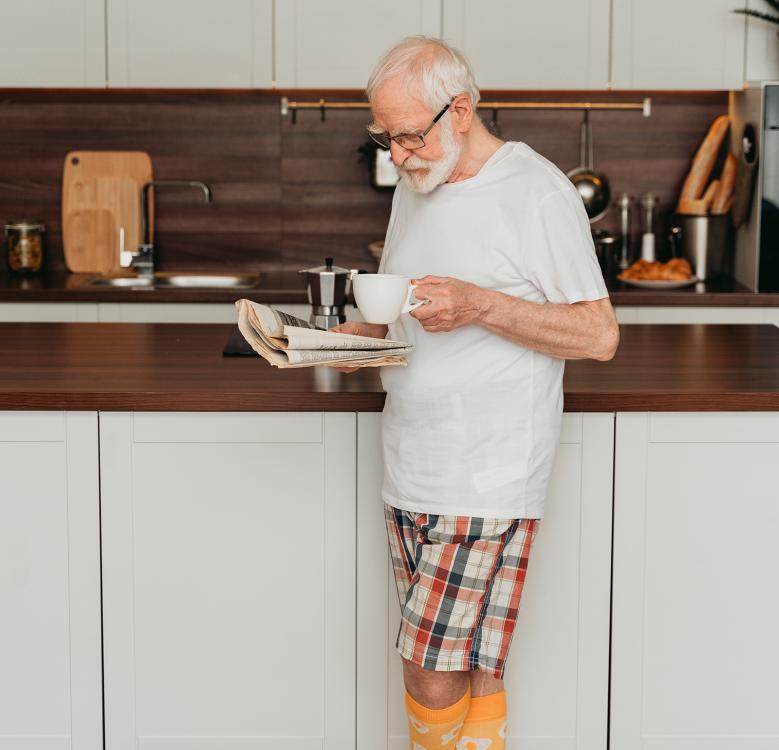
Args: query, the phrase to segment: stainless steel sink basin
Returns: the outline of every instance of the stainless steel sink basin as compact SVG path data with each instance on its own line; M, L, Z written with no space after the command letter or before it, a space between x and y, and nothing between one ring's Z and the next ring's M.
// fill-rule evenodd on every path
M261 274L238 273L234 274L183 273L157 272L152 279L141 277L115 277L107 276L93 277L83 282L89 286L125 288L156 289L162 288L197 289L249 289L254 288L260 283Z
M108 287L129 288L153 288L152 280L147 278L131 277L94 277L84 281L84 284L90 286Z
M260 274L207 274L158 273L154 274L154 288L208 288L245 289L254 287L260 282Z

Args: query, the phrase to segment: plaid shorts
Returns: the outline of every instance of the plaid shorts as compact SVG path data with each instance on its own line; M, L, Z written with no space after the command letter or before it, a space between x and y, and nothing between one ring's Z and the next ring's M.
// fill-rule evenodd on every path
M478 668L502 679L511 640L515 626L532 543L540 524L540 519L492 519L446 515L431 515L400 510L384 503L390 550L401 609L401 621L396 646L401 656L426 669L437 671L468 671Z

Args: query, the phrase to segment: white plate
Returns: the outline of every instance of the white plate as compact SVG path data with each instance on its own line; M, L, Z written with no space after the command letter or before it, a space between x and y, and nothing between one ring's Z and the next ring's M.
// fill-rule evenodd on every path
M623 283L641 288L650 289L658 289L667 290L686 287L696 283L700 280L695 276L686 280L646 280L624 279L617 277Z

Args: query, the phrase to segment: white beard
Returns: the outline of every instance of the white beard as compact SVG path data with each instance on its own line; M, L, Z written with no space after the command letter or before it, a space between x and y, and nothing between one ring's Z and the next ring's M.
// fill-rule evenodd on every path
M462 151L462 144L456 142L454 136L454 128L449 117L446 121L438 123L441 128L441 147L443 151L443 156L437 160L427 160L413 155L409 156L403 164L397 168L402 180L412 191L423 194L431 192L434 188L448 180L460 159Z

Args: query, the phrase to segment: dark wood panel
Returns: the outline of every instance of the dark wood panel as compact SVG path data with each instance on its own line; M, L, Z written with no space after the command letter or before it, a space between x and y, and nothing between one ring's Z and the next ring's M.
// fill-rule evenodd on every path
M333 257L337 264L349 268L363 269L367 271L375 272L377 266L367 247L371 241L383 238L383 234L378 236L373 233L335 235L331 233L316 235L308 233L301 236L286 236L282 260L282 269L290 274L298 269L321 264L326 257Z
M279 98L285 92L298 99L361 99L362 91L287 91L0 90L0 220L31 217L47 224L47 261L52 271L63 270L60 229L60 191L63 157L71 149L141 149L151 153L156 177L201 179L214 187L214 204L202 208L188 191L160 191L157 201L157 245L166 268L213 270L234 262L236 268L251 268L259 253L265 263L292 270L319 262L323 248L345 266L368 261L367 242L384 237L392 194L371 189L365 168L358 163L357 149L365 139L368 110L328 110L323 123L317 110L298 112L296 122L280 115ZM727 93L653 93L653 117L646 119L633 112L592 112L596 167L610 177L613 193L628 192L637 197L650 190L660 196L659 234L664 238L671 209L692 157L713 118L727 110ZM579 112L500 111L498 118L504 138L524 141L567 171L578 162ZM646 92L484 92L483 100L641 101ZM595 228L617 229L617 216L613 209ZM5 253L1 253L0 270L5 268ZM493 114L482 110L486 122Z
M50 324L16 323L0 325L0 409L47 409L261 411L313 410L318 411L376 411L382 408L384 397L377 371L369 369L348 375L325 369L277 370L258 358L223 358L221 352L234 327L225 325L104 324ZM779 330L772 326L622 326L622 342L612 362L568 361L564 382L566 411L729 411L762 410L779 411Z
M247 271L268 271L280 268L278 252L278 232L251 232L210 234L178 232L166 234L166 242L156 252L156 268L161 271L210 271L214 272Z
M178 188L161 188L155 198L158 260L161 269L203 270L275 267L281 254L281 213L279 112L277 98L219 93L163 92L30 92L25 94L0 94L0 128L5 135L0 144L0 218L35 217L47 223L47 262L52 270L65 269L61 250L60 195L63 156L71 149L147 150L151 155L156 179L197 179L208 183L213 189L213 203L206 205L195 191Z

